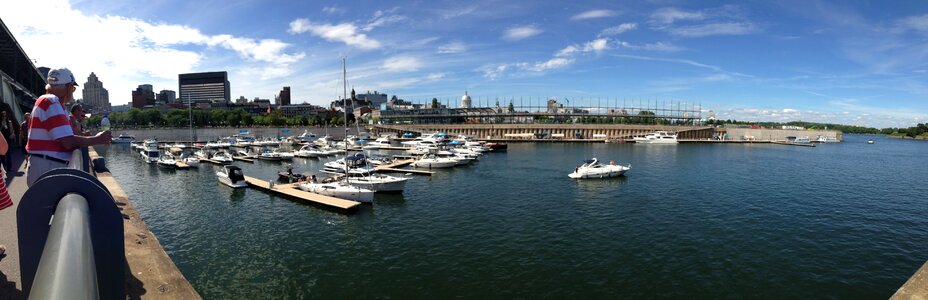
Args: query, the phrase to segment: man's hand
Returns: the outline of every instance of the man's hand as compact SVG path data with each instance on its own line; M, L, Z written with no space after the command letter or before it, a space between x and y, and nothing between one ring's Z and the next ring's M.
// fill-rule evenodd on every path
M107 145L112 143L112 135L111 131L107 130L99 133L95 135L94 140L94 144L103 144Z

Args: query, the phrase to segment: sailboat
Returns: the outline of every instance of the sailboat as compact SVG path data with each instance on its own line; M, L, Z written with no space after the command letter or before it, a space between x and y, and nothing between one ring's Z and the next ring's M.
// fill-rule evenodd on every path
M367 203L371 203L373 200L374 191L351 185L348 182L347 177L344 177L344 181L338 180L334 180L330 182L308 182L299 184L299 188L305 191L344 199ZM347 123L347 74L346 59L343 59L343 77L344 87L343 108L345 119L345 129L346 135L348 130ZM345 163L345 173L348 174L348 165Z

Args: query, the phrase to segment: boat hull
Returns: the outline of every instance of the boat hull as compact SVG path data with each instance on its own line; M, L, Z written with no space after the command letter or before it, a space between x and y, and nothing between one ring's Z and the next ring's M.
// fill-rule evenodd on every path
M245 181L231 182L231 181L228 177L224 176L221 172L217 172L216 174L219 182L224 185L234 188L242 188L247 187L247 183Z

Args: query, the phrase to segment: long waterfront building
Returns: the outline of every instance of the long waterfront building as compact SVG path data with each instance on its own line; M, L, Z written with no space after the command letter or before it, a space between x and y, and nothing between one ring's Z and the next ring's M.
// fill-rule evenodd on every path
M178 81L179 85L178 94L178 98L184 99L184 103L193 99L194 102L202 100L213 102L223 102L227 103L231 102L230 89L230 84L228 80L228 75L225 70L220 72L209 72L199 73L179 74Z

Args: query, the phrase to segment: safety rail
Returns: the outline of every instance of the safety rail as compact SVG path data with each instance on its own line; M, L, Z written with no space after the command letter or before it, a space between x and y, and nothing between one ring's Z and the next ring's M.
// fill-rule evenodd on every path
M122 215L112 196L99 180L91 174L89 152L85 148L74 153L80 159L72 160L72 166L53 170L41 176L24 194L17 209L20 267L23 291L31 299L125 299L125 255L123 221Z

